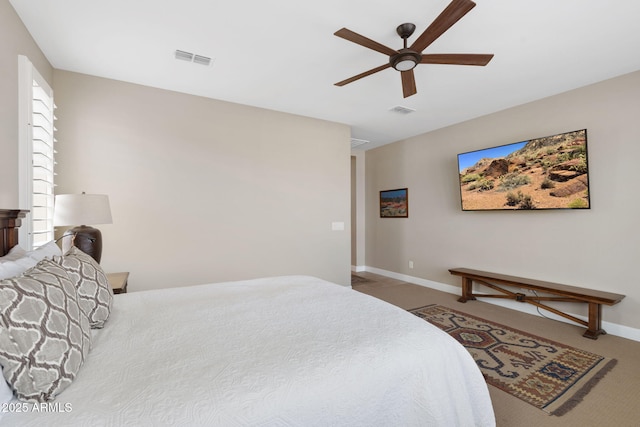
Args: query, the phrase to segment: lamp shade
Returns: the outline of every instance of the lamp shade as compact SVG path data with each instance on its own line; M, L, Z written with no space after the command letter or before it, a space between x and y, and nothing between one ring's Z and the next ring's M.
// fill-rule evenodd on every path
M83 194L64 194L55 196L54 219L54 226L64 226L87 225L108 224L112 224L112 219L108 196L97 194Z

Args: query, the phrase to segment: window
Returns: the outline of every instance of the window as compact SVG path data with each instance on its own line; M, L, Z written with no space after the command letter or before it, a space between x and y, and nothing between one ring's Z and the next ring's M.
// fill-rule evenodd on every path
M20 243L27 250L39 247L52 240L54 236L53 219L54 195L55 137L53 91L25 56L19 56L20 100L20 181L19 197L20 208L30 210L21 228Z

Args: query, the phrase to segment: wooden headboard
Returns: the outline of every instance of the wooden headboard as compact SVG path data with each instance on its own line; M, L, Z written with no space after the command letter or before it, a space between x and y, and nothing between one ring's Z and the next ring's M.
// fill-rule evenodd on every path
M0 256L4 256L14 246L18 244L18 229L21 225L21 221L29 211L27 210L16 210L0 209Z

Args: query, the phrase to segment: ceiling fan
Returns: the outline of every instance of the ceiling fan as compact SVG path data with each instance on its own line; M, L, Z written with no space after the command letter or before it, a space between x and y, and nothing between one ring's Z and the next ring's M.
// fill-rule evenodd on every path
M391 67L401 72L403 95L406 98L417 93L413 69L419 64L443 64L484 66L493 58L494 54L423 54L422 52L439 37L477 5L472 0L453 0L422 34L415 40L411 46L407 48L407 39L412 35L416 28L414 24L406 23L397 27L397 32L404 42L404 48L395 50L345 28L338 30L334 35L389 56L389 62L385 64L334 84L338 86L342 86Z

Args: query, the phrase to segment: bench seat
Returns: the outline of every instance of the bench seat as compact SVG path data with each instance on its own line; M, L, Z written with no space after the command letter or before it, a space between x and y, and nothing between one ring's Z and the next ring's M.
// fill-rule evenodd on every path
M587 327L586 332L582 335L595 340L599 335L607 333L601 328L602 316L602 305L613 305L618 303L626 296L624 295L550 282L464 268L452 268L449 272L462 278L462 296L457 300L463 303L469 300L474 300L478 298L505 298L528 303L544 309ZM588 303L588 322L541 303L541 301ZM472 287L473 281L502 293L497 295L487 294L474 294ZM499 286L522 288L555 296L526 295L518 292L512 292Z

